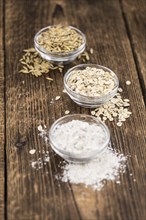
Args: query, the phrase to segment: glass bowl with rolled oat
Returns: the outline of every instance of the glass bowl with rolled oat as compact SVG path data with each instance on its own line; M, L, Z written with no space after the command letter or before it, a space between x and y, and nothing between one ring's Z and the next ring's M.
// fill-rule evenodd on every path
M95 108L101 105L106 103L108 101L113 97L114 97L117 92L119 86L119 82L118 78L114 72L106 67L95 64L82 64L76 66L72 68L67 71L64 77L64 87L66 91L66 92L74 102L81 106L88 108Z
M78 29L74 27L70 26L56 25L52 26L49 26L42 29L35 35L34 40L35 49L38 51L42 58L56 64L65 64L70 62L74 60L85 50L86 42L86 38L84 34Z

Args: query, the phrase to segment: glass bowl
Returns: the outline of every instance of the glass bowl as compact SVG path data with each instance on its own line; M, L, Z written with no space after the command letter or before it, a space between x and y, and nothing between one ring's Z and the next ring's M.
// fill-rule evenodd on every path
M110 145L110 134L109 130L106 125L102 122L96 119L95 117L83 114L72 114L60 118L54 122L49 131L49 141L52 148L56 153L66 160L70 162L79 163L85 163L93 159L100 153L107 149L108 145ZM101 143L100 140L99 134L97 132L97 139L98 143L100 143L99 146L96 147L97 142L92 150L88 149L88 151L83 150L81 154L81 152L78 153L72 150L68 151L65 150L58 144L55 136L54 133L57 128L58 130L60 126L69 122L74 121L74 120L78 120L83 122L87 122L90 125L95 125L102 129L102 132L103 138ZM71 138L76 136L74 136L68 135L67 134L66 139ZM81 137L81 140L85 143L86 139L84 134L83 139ZM91 148L91 143L89 140L90 144L89 148ZM85 134L87 134L87 130L86 132ZM66 138L62 139L65 140L65 139Z
M41 56L44 59L51 62L59 65L64 64L65 64L69 63L73 61L85 50L86 44L86 38L84 34L78 29L74 27L70 26L67 26L71 29L75 30L82 38L83 43L82 43L80 47L72 51L68 52L52 52L48 51L44 48L38 43L38 36L42 33L47 31L54 26L48 26L42 29L38 32L37 33L34 38L34 42L35 48Z
M105 67L100 65L94 64L80 64L82 65L78 65L68 70L64 76L64 88L66 91L66 92L74 102L83 107L88 108L94 108L98 107L103 104L104 104L108 101L113 97L116 95L119 86L119 82L118 78L114 72L108 68ZM87 68L85 67L90 67L104 70L104 71L112 73L112 74L115 84L114 88L108 93L106 95L100 96L86 96L78 93L72 90L68 85L68 81L70 77L73 73L74 70L83 70Z

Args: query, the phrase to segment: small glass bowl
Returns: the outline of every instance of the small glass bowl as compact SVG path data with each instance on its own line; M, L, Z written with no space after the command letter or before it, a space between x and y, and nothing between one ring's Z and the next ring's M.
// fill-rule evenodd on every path
M88 162L93 159L100 153L107 149L108 145L110 145L110 133L108 127L102 122L96 119L95 117L83 114L72 114L60 118L54 122L49 131L49 138L50 144L53 150L59 155L67 161L69 162L80 163L84 163ZM72 121L73 120L78 120L82 121L87 122L90 124L92 124L100 126L103 130L105 134L105 140L102 145L101 144L99 148L97 145L97 150L93 150L89 153L85 153L85 152L79 155L79 154L72 153L61 149L60 146L57 146L55 138L53 137L53 133L57 127L68 122ZM98 135L97 133L97 137L98 139ZM66 138L68 138L67 136Z
M38 36L42 33L47 31L54 26L48 26L42 29L38 32L37 33L34 38L34 42L35 48L41 56L44 59L51 62L56 64L58 65L65 64L69 63L73 61L85 50L86 44L86 38L84 34L78 29L74 27L70 26L68 26L69 28L74 30L80 35L81 35L83 42L81 46L77 49L69 52L52 52L48 51L41 46L38 42Z
M114 97L117 92L119 86L119 82L118 78L114 72L108 68L105 67L100 65L94 64L80 64L82 65L78 65L68 70L64 76L64 88L66 91L66 92L74 102L83 107L88 108L94 108L98 107L103 104L104 104L108 101L113 97ZM115 86L108 94L101 96L95 97L97 96L91 97L93 96L85 96L78 93L72 90L68 85L68 80L71 75L72 74L74 70L83 70L87 67L91 67L104 70L105 71L109 72L113 74L113 77L115 82Z

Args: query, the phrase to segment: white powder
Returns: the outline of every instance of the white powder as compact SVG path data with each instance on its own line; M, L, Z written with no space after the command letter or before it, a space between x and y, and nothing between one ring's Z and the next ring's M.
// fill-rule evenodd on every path
M99 155L93 160L88 163L84 164L76 164L68 163L64 166L64 170L62 176L57 177L55 177L60 179L64 182L65 182L69 181L70 183L77 184L84 184L85 186L89 186L93 188L95 190L99 190L103 187L105 182L108 180L116 180L118 184L120 183L119 178L119 174L124 172L126 167L125 163L127 159L123 154L119 154L117 153L113 150L109 148L105 151L105 152Z
M38 170L43 168L43 163L41 158L40 158L36 161L32 161L31 164L32 168Z
M41 125L38 126L39 136L42 136L40 137L44 138L45 142L47 143L48 142L47 129L46 125L43 126Z
M87 163L83 164L78 164L68 163L64 161L63 162L62 164L60 161L59 167L60 165L62 169L62 173L58 173L55 177L63 182L68 182L68 181L72 184L83 184L87 187L91 187L94 190L101 190L104 185L107 181L114 181L118 184L120 184L120 174L125 172L126 164L127 159L128 157L118 153L110 147L108 147L107 150L102 153L101 153L93 160ZM43 162L51 160L50 159L48 154L48 158L44 158L43 161L40 157L37 161L32 162L31 166L35 169L40 170L43 166ZM46 129L40 128L42 129L39 129L43 135L41 135L44 140L47 138L47 133ZM130 176L133 177L133 173L130 173ZM136 179L133 179L134 182L136 182ZM47 156L46 151L45 154Z
M39 151L39 159L38 157L35 161L33 160L35 159L31 160L31 167L36 170L40 170L41 169L50 161L50 157L49 152L48 150L41 150L43 151ZM48 144L47 128L46 125L39 125L37 128L39 132L38 136L39 135L42 139L43 138L46 144ZM34 155L36 153L36 149L32 149L28 152L32 155Z
M44 151L43 149L42 153L41 157L40 157L36 160L35 161L31 161L31 167L36 170L42 169L44 166L45 165L50 161L49 151Z
M81 154L88 153L101 148L107 139L107 136L104 129L100 126L95 124L90 124L87 122L82 121L78 120L73 120L64 124L57 126L52 135L54 140L55 140L56 145L60 147L59 148L74 154Z

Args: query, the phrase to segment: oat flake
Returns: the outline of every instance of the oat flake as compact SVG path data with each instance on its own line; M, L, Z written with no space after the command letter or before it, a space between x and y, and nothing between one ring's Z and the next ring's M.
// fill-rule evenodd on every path
M128 99L123 99L119 92L113 98L109 100L109 101L98 108L95 109L91 111L91 115L95 116L96 117L104 122L108 119L109 121L113 121L114 119L115 118L117 122L116 125L118 126L122 126L123 122L127 120L127 118L129 118L132 113L128 108L130 105L130 100Z
M114 89L116 85L114 74L113 72L103 71L105 70L94 67L86 67L85 69L81 70L73 70L71 75L69 77L67 83L70 89L78 94L91 97L100 97L106 95Z

